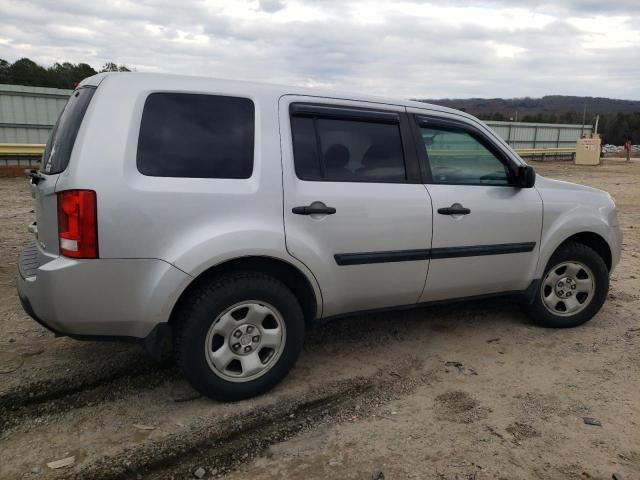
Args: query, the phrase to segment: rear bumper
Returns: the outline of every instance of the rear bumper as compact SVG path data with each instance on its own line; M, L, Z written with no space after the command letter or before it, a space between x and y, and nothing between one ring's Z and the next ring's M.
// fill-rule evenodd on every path
M24 298L20 293L20 289L18 289L19 299L24 310L32 319L53 333L57 336L65 336L61 333L41 319L35 313L28 298L25 296ZM18 280L19 282L20 276Z
M77 338L90 337L94 339L128 338L145 339L156 326L167 322L179 295L188 284L191 277L166 262L155 259L108 259L80 260L50 256L40 250L39 246L30 245L21 257L17 286L18 294L24 309L33 319L58 335L64 335Z

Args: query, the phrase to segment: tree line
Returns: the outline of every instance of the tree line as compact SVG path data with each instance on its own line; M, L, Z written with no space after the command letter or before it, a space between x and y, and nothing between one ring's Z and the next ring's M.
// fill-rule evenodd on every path
M0 58L0 84L10 84L68 89L72 89L83 79L101 72L110 72L115 71L126 72L131 71L128 67L111 62L105 63L102 68L98 71L86 63L79 63L75 64L68 62L56 63L49 67L44 67L27 58L22 58L12 63Z
M598 130L604 144L622 145L628 137L635 144L640 144L640 111L634 112L626 112L606 113L599 115ZM581 124L583 119L582 112L569 111L556 113L552 112L529 114L524 115L517 121L534 123L571 124ZM487 121L511 121L501 112L491 112L487 113L479 113L478 118ZM595 119L591 122L587 121L587 123L595 124Z

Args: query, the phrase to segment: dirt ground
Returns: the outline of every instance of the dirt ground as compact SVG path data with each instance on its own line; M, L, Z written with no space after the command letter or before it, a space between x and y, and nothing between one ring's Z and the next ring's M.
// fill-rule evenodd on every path
M629 164L609 158L599 167L581 167L562 162L534 164L539 174L607 189L616 200L624 233L623 259L612 277L610 296L602 311L588 324L571 330L548 330L532 325L513 302L497 300L353 317L312 330L296 369L276 390L257 399L224 405L199 397L172 366L159 366L148 359L139 345L83 342L55 337L24 315L14 291L19 249L30 239L25 227L33 217L26 179L0 179L0 479L165 479L176 478L281 479L337 478L344 479L611 479L614 473L627 480L640 478L640 192L640 158ZM74 456L73 464L53 470L46 463ZM594 418L601 425L588 425L583 417Z

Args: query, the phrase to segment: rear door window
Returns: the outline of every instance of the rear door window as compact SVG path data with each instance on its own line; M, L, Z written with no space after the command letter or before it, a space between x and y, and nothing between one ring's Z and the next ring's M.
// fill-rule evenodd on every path
M69 162L74 144L83 119L89 104L95 92L95 87L89 86L78 88L72 95L60 115L57 122L52 131L46 146L42 162L44 173L51 174L56 174L65 170Z
M349 118L339 118L339 113L331 113L335 118L322 117L322 112L315 116L299 116L293 115L291 119L295 168L298 179L314 181L350 182L368 182L377 183L406 181L407 177L403 147L399 123L388 121L382 117L381 121Z
M245 179L250 177L253 171L255 118L253 101L246 98L197 94L171 93L151 93L145 102L140 129L137 154L137 166L140 173L150 176L169 177Z

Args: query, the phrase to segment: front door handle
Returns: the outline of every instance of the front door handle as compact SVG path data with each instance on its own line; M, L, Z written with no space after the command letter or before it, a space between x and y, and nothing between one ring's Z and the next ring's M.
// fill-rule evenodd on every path
M300 215L304 215L321 214L331 215L336 213L336 209L332 207L325 206L322 202L315 202L308 206L300 206L292 208L292 213Z
M459 204L455 204L450 207L439 208L437 213L444 215L466 215L471 213L471 210L462 206Z

